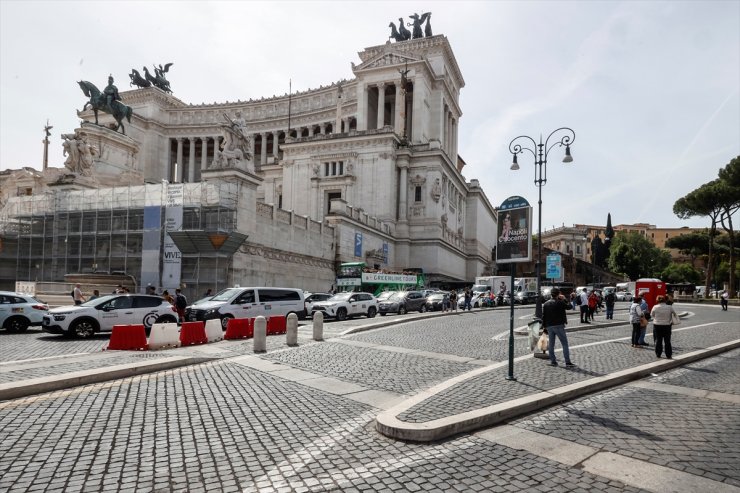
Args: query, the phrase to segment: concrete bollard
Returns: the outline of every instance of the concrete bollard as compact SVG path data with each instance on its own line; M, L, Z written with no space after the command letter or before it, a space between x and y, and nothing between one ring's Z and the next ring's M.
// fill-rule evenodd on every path
M292 313L287 316L286 329L286 342L288 346L298 346L298 318L296 314Z
M313 315L313 339L316 341L323 341L323 313L320 311L316 311Z
M266 353L266 329L267 323L265 317L259 315L254 321L254 341L253 345L255 353Z

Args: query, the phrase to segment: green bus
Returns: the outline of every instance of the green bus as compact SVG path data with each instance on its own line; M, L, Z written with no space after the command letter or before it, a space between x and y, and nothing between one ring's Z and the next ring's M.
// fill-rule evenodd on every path
M341 264L338 270L336 284L338 291L359 291L372 293L376 296L385 291L398 291L423 289L425 284L423 272L419 269L407 269L404 274L377 272L366 272L367 264L363 262L349 262Z

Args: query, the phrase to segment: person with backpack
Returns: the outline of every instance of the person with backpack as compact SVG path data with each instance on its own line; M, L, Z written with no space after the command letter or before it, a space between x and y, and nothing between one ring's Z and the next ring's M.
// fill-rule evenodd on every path
M606 319L613 319L614 308L616 299L616 295L614 291L610 291L605 297L606 311Z
M181 323L185 321L185 309L187 306L187 300L185 296L181 292L180 288L176 288L175 295L175 301L174 305L178 315L180 322Z

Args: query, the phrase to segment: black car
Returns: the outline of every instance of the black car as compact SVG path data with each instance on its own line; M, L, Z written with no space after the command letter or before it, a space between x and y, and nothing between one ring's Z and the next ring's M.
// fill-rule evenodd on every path
M434 293L429 295L426 299L426 304L425 304L427 311L442 311L445 303L449 306L449 293Z

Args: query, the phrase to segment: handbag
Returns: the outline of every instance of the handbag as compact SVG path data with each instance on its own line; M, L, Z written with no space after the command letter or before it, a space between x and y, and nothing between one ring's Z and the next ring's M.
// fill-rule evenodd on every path
M648 320L647 319L644 315L640 317L640 327L642 328L646 328L648 324Z
M671 325L679 325L681 322L680 317L674 312L672 312L671 317Z

